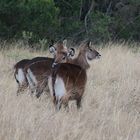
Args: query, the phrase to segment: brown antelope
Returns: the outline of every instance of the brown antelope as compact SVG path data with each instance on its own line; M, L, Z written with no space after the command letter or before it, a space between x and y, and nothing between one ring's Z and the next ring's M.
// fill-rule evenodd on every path
M56 105L57 110L59 110L62 104L63 104L68 107L68 104L69 100L76 100L77 106L78 109L81 105L81 100L84 93L86 84L87 78L86 70L90 67L89 62L94 59L99 58L100 58L101 55L94 49L92 49L89 43L90 42L84 42L80 47L79 55L74 60L70 60L69 63L61 63L54 67L53 74L49 78L49 88L52 96L54 96L54 102ZM56 63L55 60L54 63ZM55 79L55 80L52 79L56 78Z
M51 76L52 70L52 64L54 63L54 59L50 58L47 59L47 60L34 63L33 63L30 65L29 65L25 68L27 80L28 80L29 86L31 89L31 90L36 92L36 96L38 99L43 92L48 83L46 79L47 76L48 78L50 74ZM52 53L53 52L55 56L55 61L56 59L58 63L62 63L68 61L66 60L71 58L70 57L74 55L74 49L71 48L69 51L66 46L66 41L62 41L64 42L59 42L54 45L54 48L53 45L50 49Z
M32 64L42 61L46 61L49 60L47 61L53 60L53 58L43 57L36 57L30 60L31 59L24 59L18 62L14 65L14 76L18 85L17 95L22 91L23 91L27 88L29 84L26 76L25 68L31 65ZM56 44L55 47L52 46L54 45L50 45L49 48L50 54L51 52L54 56L55 59L55 55L54 51L55 51L58 53L61 53L61 49L62 50L65 48L61 48L60 47L59 52L56 51L57 49L58 48L54 48L58 46ZM63 42L66 43L66 40Z

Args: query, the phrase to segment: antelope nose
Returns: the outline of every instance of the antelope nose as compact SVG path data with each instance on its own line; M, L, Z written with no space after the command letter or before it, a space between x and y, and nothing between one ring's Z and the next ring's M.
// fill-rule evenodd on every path
M52 69L53 68L59 63L54 62L52 65Z

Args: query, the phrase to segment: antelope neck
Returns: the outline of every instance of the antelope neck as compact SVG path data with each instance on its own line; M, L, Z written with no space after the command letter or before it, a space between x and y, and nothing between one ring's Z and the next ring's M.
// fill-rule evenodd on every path
M79 54L77 58L76 58L78 63L82 68L86 70L87 69L91 66L88 64L88 63L86 55L86 52L82 51L83 52L79 52Z

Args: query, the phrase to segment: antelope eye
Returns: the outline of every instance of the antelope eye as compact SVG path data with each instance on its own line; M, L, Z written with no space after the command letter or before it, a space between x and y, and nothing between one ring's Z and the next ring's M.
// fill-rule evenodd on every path
M62 52L63 56L62 60L63 59L64 60L66 58L67 54L68 53Z
M67 53L63 52L62 53L65 58L67 55Z
M66 57L67 56L63 56L62 60L63 58L63 61Z
M66 52L62 52L63 55L67 55L67 53Z

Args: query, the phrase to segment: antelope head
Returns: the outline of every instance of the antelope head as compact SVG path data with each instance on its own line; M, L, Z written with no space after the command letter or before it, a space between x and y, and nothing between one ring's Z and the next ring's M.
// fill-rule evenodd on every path
M54 61L52 65L53 69L58 63L63 63L67 62L67 60L74 56L75 52L74 48L72 48L68 49L66 45L67 44L67 40L62 41L64 42L58 42L55 44L51 46L50 45L49 51L50 49L50 54L51 52L54 56Z
M98 59L102 56L98 53L100 52L98 52L93 48L92 47L91 42L87 41L89 42L84 42L86 43L82 44L81 48L83 52L85 52L86 57L87 61L90 61L94 59Z

